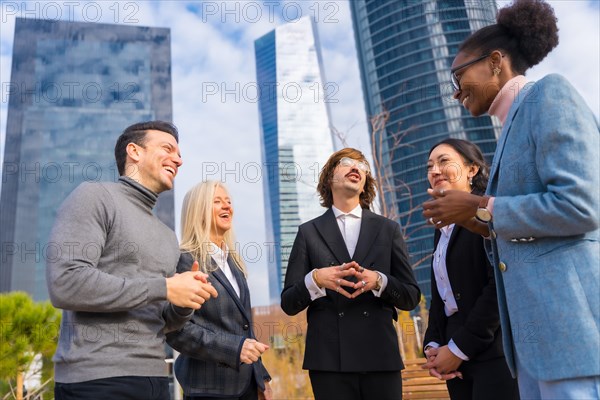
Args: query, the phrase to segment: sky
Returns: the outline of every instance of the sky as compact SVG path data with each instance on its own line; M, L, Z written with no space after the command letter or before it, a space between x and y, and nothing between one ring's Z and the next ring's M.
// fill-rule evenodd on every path
M180 147L184 163L176 178L175 198L176 210L176 231L179 232L179 215L184 195L190 188L203 179L223 180L229 188L235 209L234 225L240 250L248 265L252 305L267 305L269 301L266 264L270 246L266 245L262 174L267 172L256 169L261 163L260 135L258 105L252 88L257 86L253 42L258 38L284 23L294 23L299 17L310 16L317 21L325 74L324 82L337 90L331 92L330 105L333 126L344 135L347 143L367 154L371 151L348 1L309 0L279 1L264 0L187 2L188 1L1 1L0 46L0 153L3 158L8 100L7 86L10 81L11 59L15 17L127 24L139 26L166 27L171 28L173 104L174 121L180 132ZM528 71L527 78L536 80L549 73L559 73L565 76L583 96L596 115L600 115L600 0L562 0L548 2L554 7L558 20L560 42L557 48L539 65ZM508 4L502 0L498 6Z

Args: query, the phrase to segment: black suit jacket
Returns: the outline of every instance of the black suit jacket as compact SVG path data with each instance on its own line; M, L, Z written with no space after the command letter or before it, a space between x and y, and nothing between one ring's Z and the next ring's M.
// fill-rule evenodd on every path
M214 271L209 273L209 280L220 295L204 303L201 309L195 311L193 317L180 330L167 334L167 343L182 354L176 360L174 370L177 378L187 396L201 395L217 397L221 396L238 397L245 392L250 384L255 382L260 389L264 391L264 380L270 378L260 359L251 365L240 363L240 355L243 342L248 338L254 338L252 326L250 295L246 279L230 256L228 262L240 289L240 296L238 296L220 268L213 262ZM190 270L193 260L189 253L182 253L177 268L178 273Z
M308 307L307 315L308 323L305 354L303 368L311 370L345 372L392 371L404 369L399 352L398 338L392 321L398 317L395 309L412 310L420 301L420 291L413 274L399 226L396 222L363 209L359 238L354 256L350 257L333 212L330 208L322 215L300 226L290 255L280 307L289 315L294 315ZM365 267L385 274L388 280L387 286L379 299L370 290L354 299L348 299L334 291L327 290L327 295L312 302L303 278L313 269L337 265L353 260Z
M455 225L449 241L446 257L448 276L459 311L455 314L460 320L460 327L449 335L446 329L448 318L445 314L443 301L439 294L432 266L431 273L432 297L429 313L429 321L424 340L424 345L432 341L445 346L452 338L460 350L472 360L486 360L503 356L501 333L494 275L483 245L483 238L462 227ZM437 229L434 236L434 248L436 248L440 238L441 233Z

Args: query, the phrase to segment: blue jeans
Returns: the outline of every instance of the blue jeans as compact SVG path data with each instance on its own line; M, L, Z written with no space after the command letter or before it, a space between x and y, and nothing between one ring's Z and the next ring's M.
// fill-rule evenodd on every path
M541 381L536 379L529 375L516 356L517 366L518 383L521 400L595 400L600 399L600 376L585 377L547 381Z

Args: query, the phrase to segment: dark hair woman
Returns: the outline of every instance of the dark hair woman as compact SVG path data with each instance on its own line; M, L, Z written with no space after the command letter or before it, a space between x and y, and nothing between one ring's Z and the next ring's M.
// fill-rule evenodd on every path
M516 380L512 378L503 354L495 281L492 268L484 249L482 237L458 225L453 224L437 230L434 237L435 250L432 259L431 282L431 301L428 326L424 339L424 347L431 375L446 380L450 397L455 400L487 399L509 400L519 398ZM487 185L489 168L479 148L469 141L457 139L447 139L435 145L430 151L427 166L427 175L431 187L436 189L456 190L483 194ZM452 379L458 376L462 379Z

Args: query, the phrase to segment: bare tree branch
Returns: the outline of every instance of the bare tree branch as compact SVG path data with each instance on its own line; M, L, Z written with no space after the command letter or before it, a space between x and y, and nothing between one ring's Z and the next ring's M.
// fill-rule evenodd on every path
M412 189L407 183L400 179L394 177L391 168L397 150L403 148L410 147L414 147L412 144L403 142L408 134L415 130L417 126L412 126L404 130L400 129L402 122L398 123L398 129L394 132L390 132L387 126L390 118L390 113L382 106L382 112L370 118L371 128L371 141L374 167L378 183L377 192L381 205L381 214L391 219L398 220L402 220L402 233L406 240L412 235L424 227L419 227L408 232L412 217L414 212L420 211L421 205L414 205ZM398 188L404 188L408 197L408 210L401 213L397 212L397 204L389 204L398 194ZM432 255L428 255L414 262L412 266L413 269ZM384 146L384 141L387 141L388 146Z
M348 143L347 142L347 133L339 131L336 127L332 126L330 128L333 133L340 141L344 147L349 147Z

